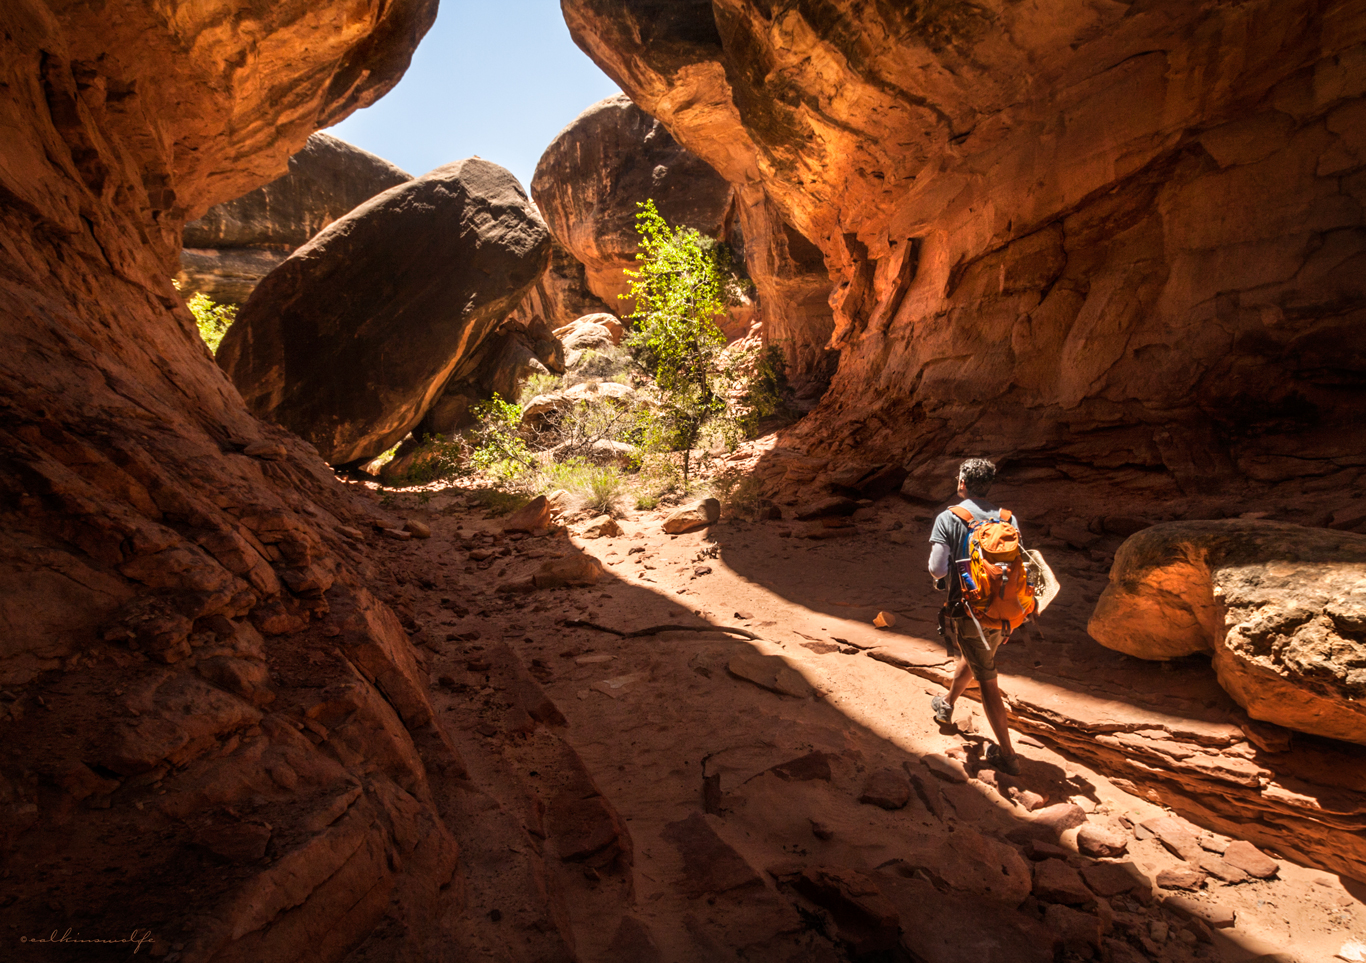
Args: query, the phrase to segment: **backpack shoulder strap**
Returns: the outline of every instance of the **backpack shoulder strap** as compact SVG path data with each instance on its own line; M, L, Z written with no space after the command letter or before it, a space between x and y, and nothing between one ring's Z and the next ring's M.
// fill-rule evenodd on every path
M967 509L960 506L952 506L949 510L952 514L971 528L975 525L975 521L973 514Z

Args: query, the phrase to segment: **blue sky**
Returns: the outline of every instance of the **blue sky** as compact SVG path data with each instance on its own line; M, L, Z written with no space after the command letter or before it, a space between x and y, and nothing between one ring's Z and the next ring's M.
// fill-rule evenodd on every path
M388 160L416 176L445 163L476 155L508 168L527 189L540 154L561 129L589 105L621 91L572 41L556 0L441 0L438 18L414 54L411 66L399 84L379 101L331 128L327 132Z

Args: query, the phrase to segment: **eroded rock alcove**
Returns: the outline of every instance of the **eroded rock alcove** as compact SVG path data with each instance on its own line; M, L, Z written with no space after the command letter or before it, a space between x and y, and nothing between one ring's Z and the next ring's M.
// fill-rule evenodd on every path
M929 753L928 694L907 679L943 680L947 659L932 642L934 599L892 578L912 558L905 532L930 521L924 502L888 500L851 511L879 540L798 560L797 530L745 526L668 536L651 516L562 545L436 504L407 525L342 486L311 445L254 417L203 347L171 283L183 223L280 175L311 134L391 88L435 14L435 3L218 9L119 0L96 8L20 0L2 8L5 154L0 170L0 407L0 796L6 932L153 930L152 956L176 961L461 959L485 951L520 959L715 957L743 946L752 958L838 960L873 951L955 959L944 921L978 917L976 959L1205 957L1234 917L1221 903L1170 895L1217 878L1256 925L1258 885L1296 894L1342 884L1233 841L1235 835L1355 879L1363 867L1360 747L1315 740L1297 753L1276 729L1251 726L1206 674L1170 679L1084 642L1078 619L1140 504L1193 491L1228 513L1249 490L1347 526L1338 495L1359 477L1360 398L1362 17L1347 4L885 6L565 1L570 29L635 101L731 183L772 339L785 343L795 373L818 382L838 348L840 370L818 411L750 466L791 501L910 468L910 494L932 497L959 451L1010 454L1003 498L1024 497L1078 597L1060 640L1010 656L1032 782L1012 784L961 747ZM682 624L680 632L612 636L585 620ZM488 591L502 577L547 592L532 602ZM869 628L881 604L903 613L905 635ZM1164 869L1152 878L1119 862L1124 846ZM63 947L34 948L34 959L70 959ZM918 713L888 737L893 713ZM1180 806L1204 831L1157 807Z
M631 0L566 0L564 13L577 42L640 105L740 191L747 244L776 246L795 232L819 248L832 277L833 328L797 311L771 329L805 357L829 344L842 352L832 389L794 436L797 446L924 464L936 455L986 452L1010 458L1170 476L1188 490L1356 471L1353 438L1361 437L1363 255L1361 15L1351 4L1259 3L1214 8L1175 2L1144 5L1069 3L907 7L860 1L776 6L743 0L662 5Z

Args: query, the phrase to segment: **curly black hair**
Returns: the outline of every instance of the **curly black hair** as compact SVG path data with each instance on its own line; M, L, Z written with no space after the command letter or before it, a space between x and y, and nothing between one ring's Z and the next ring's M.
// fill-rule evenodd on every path
M984 458L972 458L963 462L959 470L959 478L965 482L968 495L978 497L983 497L987 495L993 483L996 473L996 465L991 461Z

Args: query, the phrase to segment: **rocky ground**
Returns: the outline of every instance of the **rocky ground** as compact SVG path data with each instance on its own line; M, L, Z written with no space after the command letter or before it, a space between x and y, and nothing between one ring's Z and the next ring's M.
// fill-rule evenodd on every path
M665 511L626 513L618 534L593 537L588 514L567 512L544 535L509 533L456 489L389 496L422 539L366 533L377 577L425 657L433 707L469 771L453 792L469 817L457 829L468 910L448 924L450 939L478 959L718 960L740 949L748 959L1038 960L1100 956L1108 960L1327 960L1366 940L1363 885L1317 868L1350 851L1363 793L1361 752L1296 736L1295 748L1255 745L1277 735L1250 724L1217 685L1205 659L1146 664L1099 647L1084 632L1119 536L1060 538L1065 526L1024 522L1061 577L1063 589L1042 626L1002 650L1002 684L1022 733L1023 774L1015 780L979 766L988 729L976 702L960 701L953 726L935 725L928 704L952 665L934 630L935 596L921 570L932 509L891 497L863 506L834 539L801 522L723 520L707 529L670 537L661 530ZM504 592L556 562L592 572L585 555L604 567L594 585ZM1317 802L1317 821L1287 802L1293 790ZM1014 504L1043 506L1042 493L1019 492ZM872 626L879 610L896 617L889 630Z

